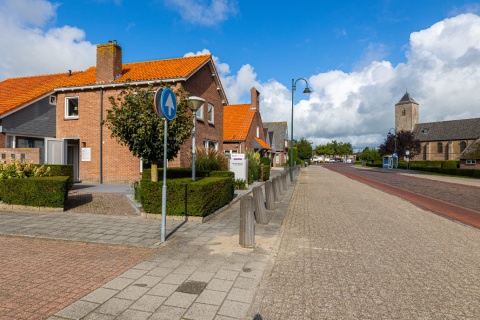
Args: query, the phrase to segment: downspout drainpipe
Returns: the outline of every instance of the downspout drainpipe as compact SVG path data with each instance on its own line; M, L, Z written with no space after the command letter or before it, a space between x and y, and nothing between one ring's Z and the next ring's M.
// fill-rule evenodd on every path
M99 136L100 140L100 146L99 150L100 156L99 166L100 166L99 170L100 174L100 178L99 180L100 184L103 184L103 127L102 123L103 117L103 88L100 88L100 132Z

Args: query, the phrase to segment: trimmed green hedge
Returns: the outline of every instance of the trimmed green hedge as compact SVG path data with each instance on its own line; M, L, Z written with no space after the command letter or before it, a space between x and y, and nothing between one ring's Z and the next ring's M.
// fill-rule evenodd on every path
M166 182L167 188L167 215L180 216L186 215L204 217L214 212L218 209L229 203L233 198L234 194L234 183L232 177L208 177L201 178L193 182L190 178L173 179ZM163 181L153 182L144 178L140 183L140 198L143 208L147 213L162 214L162 193Z
M69 190L74 184L74 172L73 165L62 165L48 164L44 164L45 168L50 167L50 172L51 176L68 176L69 178ZM39 167L43 165L35 165Z
M191 168L182 168L177 167L173 168L168 168L167 171L167 179L172 179L185 178L192 177L192 172ZM143 169L142 175L142 179L146 180L150 180L151 178L151 170L150 168L148 169ZM196 172L195 176L199 178L209 176L209 172L207 171L196 171ZM158 178L159 180L163 179L163 168L158 168Z
M210 171L209 177L229 177L233 179L234 179L235 175L234 172L230 171Z
M449 168L427 167L411 167L412 170L416 170L421 171L436 173L450 175L468 177L476 178L480 179L480 170L468 169L455 169Z
M71 176L51 176L49 177L33 177L25 179L8 179L0 180L0 198L4 203L9 204L31 206L48 207L63 208L67 198Z

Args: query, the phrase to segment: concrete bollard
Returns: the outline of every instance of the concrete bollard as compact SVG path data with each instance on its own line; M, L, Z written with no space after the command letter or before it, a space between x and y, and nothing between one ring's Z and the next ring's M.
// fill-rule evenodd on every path
M253 198L255 215L255 219L257 223L262 224L267 224L268 222L268 218L266 212L265 203L262 190L261 187L254 187L253 190Z
M240 246L244 247L251 248L255 246L255 228L254 221L253 204L253 200L252 196L243 196L240 201L240 221L239 242Z
M272 180L273 185L274 197L275 202L280 201L280 193L278 177L276 177Z
M286 172L283 173L283 178L285 182L285 184L287 187L287 189L290 185L290 183L289 174Z
M269 180L265 182L265 191L266 205L266 209L270 210L274 210L275 208L275 201L274 197L273 184L271 180Z

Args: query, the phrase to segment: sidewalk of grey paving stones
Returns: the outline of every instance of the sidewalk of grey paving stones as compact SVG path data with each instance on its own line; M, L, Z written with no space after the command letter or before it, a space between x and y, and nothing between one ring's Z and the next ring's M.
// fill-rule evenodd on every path
M273 250L280 237L282 222L295 185L290 186L277 206L277 210L268 211L269 225L256 225L256 246L252 249L239 247L239 199L251 193L253 187L263 185L256 183L244 191L236 191L236 198L211 220L202 224L197 222L173 220L167 220L167 242L159 243L161 220L147 219L137 216L117 216L83 213L50 212L46 213L0 212L0 234L4 235L134 246L159 249L158 253L54 315L50 319L240 319L248 318L248 313L256 291L265 270L273 261ZM94 186L95 193L111 190L108 186ZM281 171L272 170L272 176L279 175Z

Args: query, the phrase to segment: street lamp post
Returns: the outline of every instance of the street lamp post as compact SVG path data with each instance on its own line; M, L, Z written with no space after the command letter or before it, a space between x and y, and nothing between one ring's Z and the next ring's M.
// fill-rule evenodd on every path
M397 150L396 134L396 130L395 128L392 128L389 130L389 134L391 134L391 130L394 130L394 155L397 156L393 158L395 159L396 158L397 160L393 160L395 161L394 163L394 167L397 168L398 168L398 159Z
M195 168L196 164L196 113L201 106L205 103L204 99L196 96L192 96L187 99L187 104L192 111L193 115L193 121L192 142L192 181L195 181L196 177L195 176L196 172Z
M300 78L296 80L292 79L292 104L291 125L291 130L290 151L290 181L293 182L293 120L294 100L294 93L296 89L296 84L299 80L303 80L306 84L306 87L303 92L305 94L308 96L311 92L308 86L308 84L307 80L303 78Z

